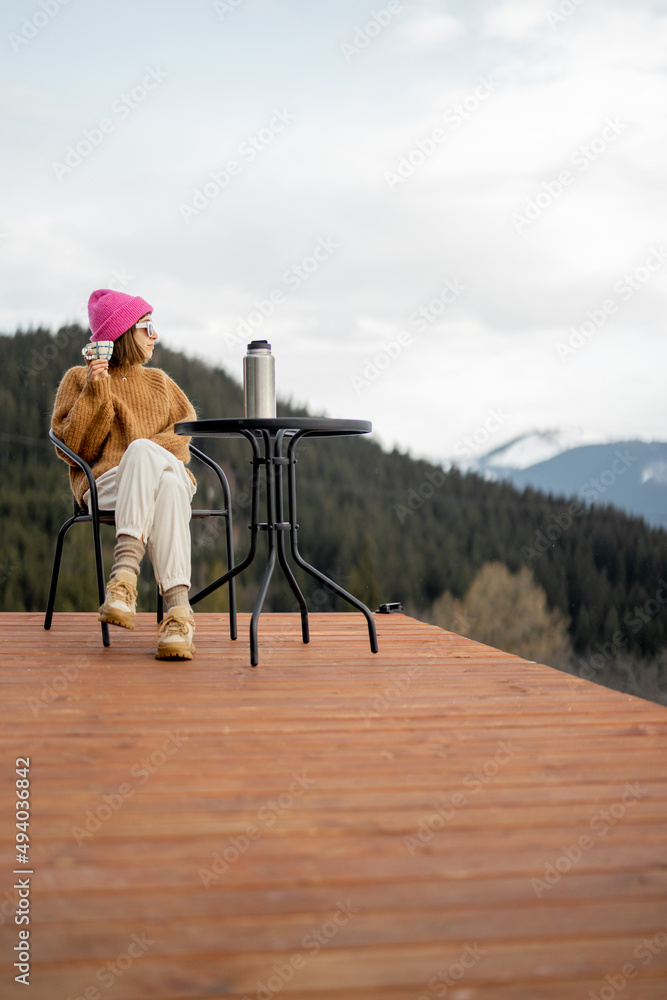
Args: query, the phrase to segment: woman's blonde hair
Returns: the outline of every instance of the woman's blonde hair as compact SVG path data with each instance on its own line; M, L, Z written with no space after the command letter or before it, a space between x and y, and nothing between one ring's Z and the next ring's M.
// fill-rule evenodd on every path
M115 341L113 351L109 363L110 368L119 367L125 365L132 365L145 363L147 359L135 339L134 334L136 329L136 325L134 325Z

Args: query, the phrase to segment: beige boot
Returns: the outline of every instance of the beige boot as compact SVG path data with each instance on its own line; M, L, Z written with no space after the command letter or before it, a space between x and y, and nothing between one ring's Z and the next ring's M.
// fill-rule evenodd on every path
M155 659L192 659L195 649L193 641L195 626L193 611L188 607L172 607L158 627L158 638L157 649Z
M132 630L134 629L134 621L136 610L137 588L137 576L125 570L119 570L109 581L106 589L105 600L98 612L100 622L117 625Z

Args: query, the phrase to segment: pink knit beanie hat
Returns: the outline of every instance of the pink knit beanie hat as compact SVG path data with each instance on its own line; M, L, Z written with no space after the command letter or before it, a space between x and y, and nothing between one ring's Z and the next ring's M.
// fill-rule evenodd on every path
M92 342L104 340L115 341L128 330L144 315L153 311L153 307L141 297L134 297L127 294L109 289L98 289L91 294L88 304L88 311Z

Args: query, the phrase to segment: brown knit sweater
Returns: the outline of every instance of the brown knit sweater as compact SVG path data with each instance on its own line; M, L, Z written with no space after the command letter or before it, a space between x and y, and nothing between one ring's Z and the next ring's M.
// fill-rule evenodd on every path
M56 435L91 466L95 478L117 465L129 444L136 439L146 438L160 445L187 464L190 458L189 438L174 434L174 424L179 421L196 419L194 408L179 387L161 370L132 365L109 369L108 377L93 381L86 379L86 366L73 367L65 373L58 389L51 424ZM56 448L57 455L68 463L71 488L79 505L88 486L85 474L75 466L65 454ZM191 470L186 470L195 483Z

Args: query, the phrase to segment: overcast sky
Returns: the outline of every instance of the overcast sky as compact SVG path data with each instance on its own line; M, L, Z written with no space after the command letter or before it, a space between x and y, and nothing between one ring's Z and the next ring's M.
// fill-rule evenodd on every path
M586 439L665 439L667 262L667 6L664 2L599 0L432 0L316 3L303 0L5 0L0 12L1 82L0 331L88 320L84 304L94 287L117 287L152 302L157 330L167 345L219 364L240 380L247 340L264 337L273 344L279 396L333 416L371 418L379 441L440 460L459 453L466 438L482 453L530 429L578 427Z

